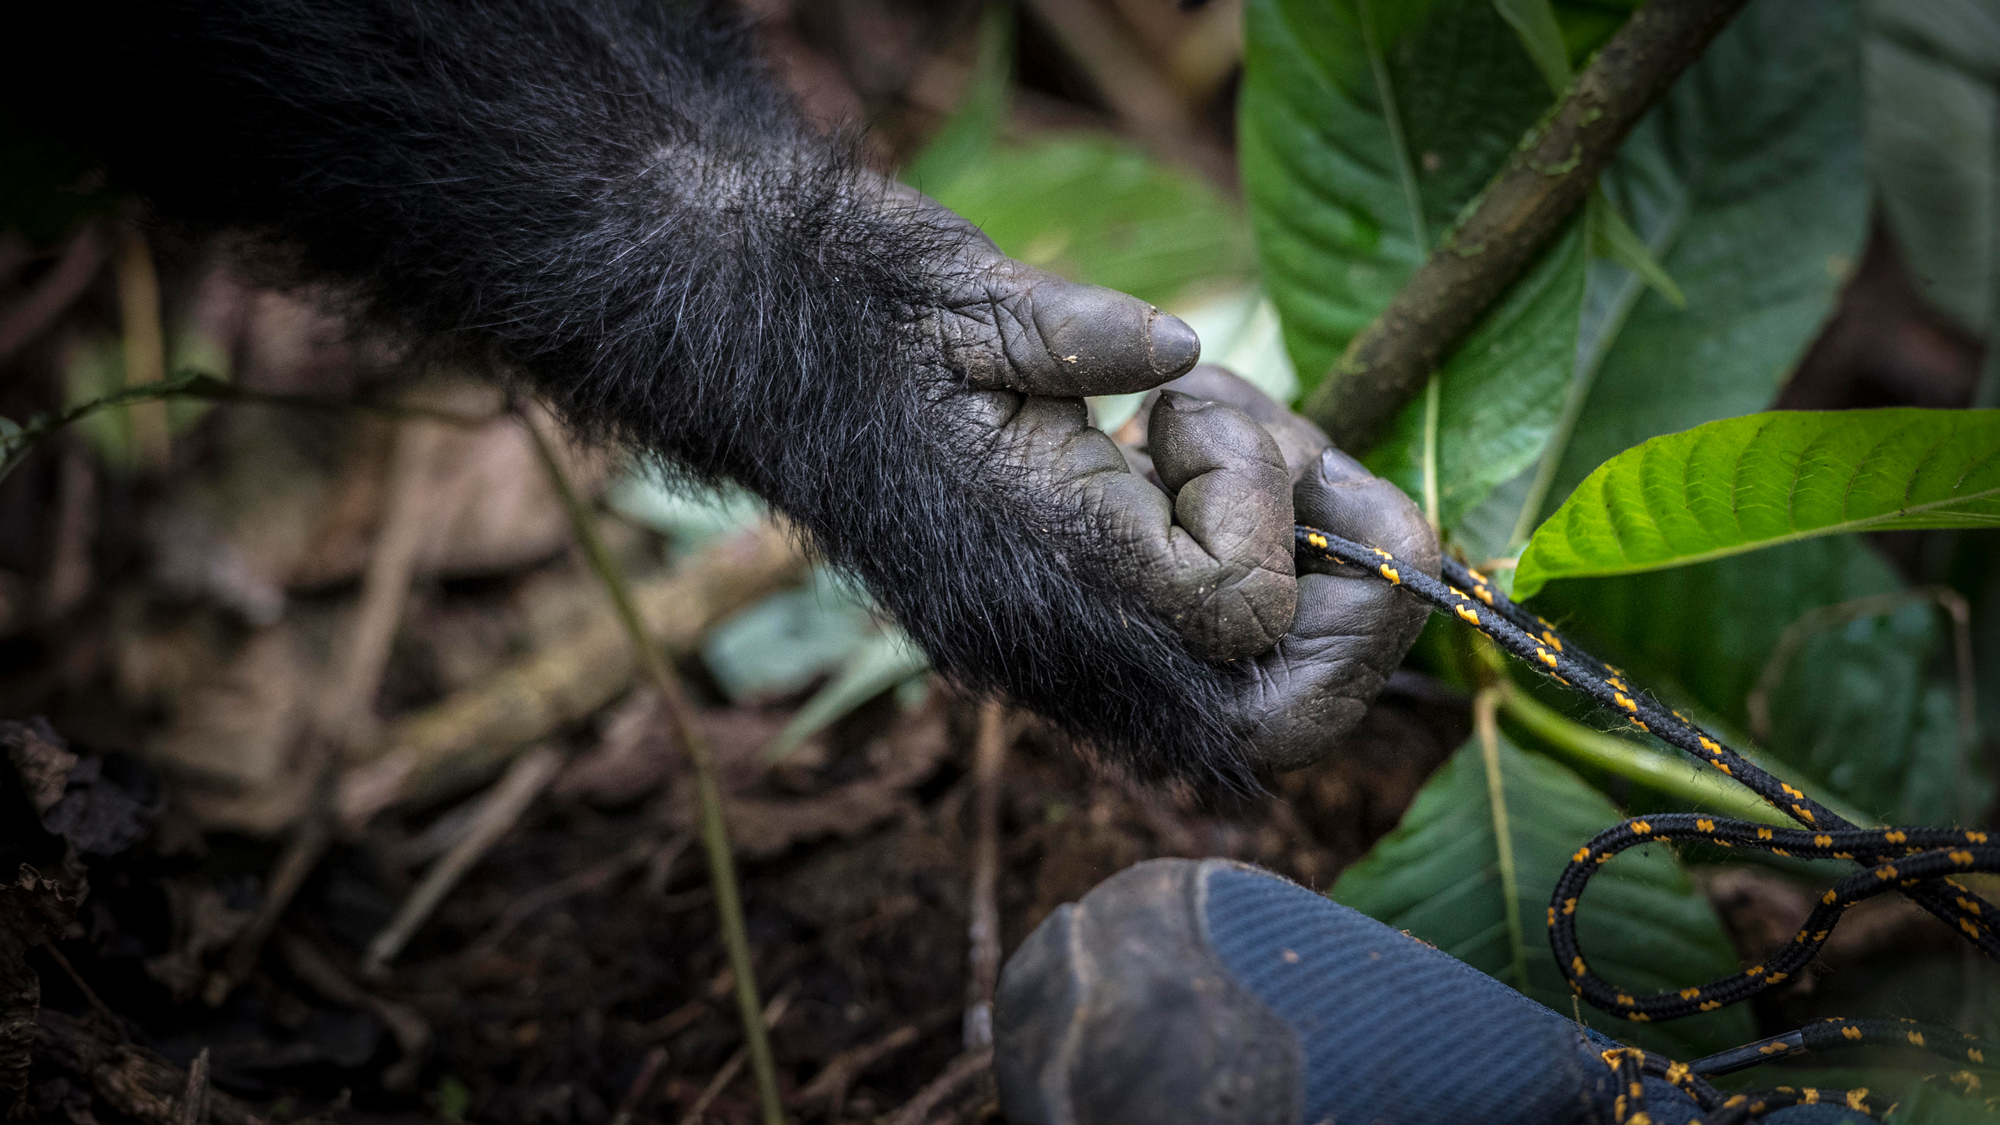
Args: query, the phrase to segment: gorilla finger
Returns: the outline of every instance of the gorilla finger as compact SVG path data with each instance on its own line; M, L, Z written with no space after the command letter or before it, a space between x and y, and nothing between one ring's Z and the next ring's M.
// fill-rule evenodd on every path
M977 273L961 295L953 296L940 322L947 358L974 388L1059 397L1079 397L1148 390L1187 371L1199 356L1199 339L1188 325L1136 298L1102 287L1075 283L1003 258Z
M1160 391L1175 391L1201 400L1229 405L1263 426L1276 442L1292 479L1297 480L1330 443L1324 432L1311 422L1295 413L1248 381L1219 365L1201 363L1181 377L1162 387ZM1140 418L1145 419L1151 406L1151 401L1141 405Z
M1270 771L1297 769L1324 758L1356 727L1421 630L1429 610L1407 594L1373 577L1307 574L1297 580L1298 604L1292 632L1273 651L1255 660L1241 703L1257 768Z
M1151 450L1158 475L1172 497L1172 525L1152 527L1157 564L1140 577L1142 592L1168 615L1194 652L1208 660L1231 660L1268 650L1291 626L1295 603L1290 484L1276 445L1261 427L1233 409L1168 392L1160 398L1151 415Z
M1375 476L1342 451L1328 447L1294 486L1293 498L1297 522L1319 528L1355 542L1379 548L1415 564L1434 576L1440 568L1438 540L1415 503L1393 483Z

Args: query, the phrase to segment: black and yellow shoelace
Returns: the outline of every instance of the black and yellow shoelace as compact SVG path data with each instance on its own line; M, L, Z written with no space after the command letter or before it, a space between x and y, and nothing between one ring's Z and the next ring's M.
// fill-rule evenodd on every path
M1589 655L1541 618L1518 606L1480 573L1447 558L1437 578L1389 553L1301 524L1294 530L1300 558L1366 571L1472 627L1542 674L1740 783L1800 825L1796 829L1697 814L1664 814L1629 819L1597 835L1575 854L1556 884L1546 920L1557 964L1575 992L1599 1010L1635 1022L1673 1019L1737 1003L1781 984L1809 965L1848 907L1878 894L1900 892L1951 927L1990 958L2000 959L2000 911L1952 876L1972 872L2000 872L2000 840L1986 831L1919 827L1866 828L1855 825L1744 758L1717 737L1629 684L1622 671ZM1625 849L1658 841L1695 842L1810 859L1849 860L1862 868L1824 892L1793 941L1764 963L1693 988L1636 996L1593 972L1577 940L1575 916L1581 896L1594 873ZM1734 1125L1792 1105L1829 1103L1881 1117L1867 1091L1785 1087L1752 1093L1723 1095L1706 1079L1777 1058L1839 1046L1881 1043L1921 1048L1973 1069L2000 1064L2000 1058L1978 1039L1951 1029L1904 1020L1829 1020L1684 1064L1635 1048L1608 1049L1602 1057L1623 1085L1614 1116L1623 1125L1646 1123L1642 1075L1663 1078L1696 1100L1706 1125ZM1944 1078L1965 1093L1978 1092L1981 1079L1969 1068Z

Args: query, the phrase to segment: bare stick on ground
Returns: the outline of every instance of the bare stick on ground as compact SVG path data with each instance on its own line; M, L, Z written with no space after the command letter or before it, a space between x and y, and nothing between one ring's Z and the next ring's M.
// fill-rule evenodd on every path
M934 1120L939 1111L963 1100L971 1088L982 1081L989 1082L994 1050L989 1046L960 1054L943 1071L908 1102L885 1120L885 1125L927 1125Z
M678 742L687 757L696 782L700 838L707 861L725 953L733 975L747 1053L756 1083L764 1125L783 1125L784 1117L747 939L738 880L710 748L678 679L659 644L649 635L625 577L600 540L590 513L584 506L556 457L550 440L532 415L522 412L522 420L534 440L537 453L563 505L579 543L604 586L646 679L659 693Z
M826 1120L839 1121L849 1089L860 1076L915 1044L927 1034L945 1025L955 1013L949 1009L942 1009L915 1023L903 1025L876 1039L837 1053L824 1064L821 1070L793 1094L793 1105L807 1107L823 1104Z
M1006 753L1012 731L1002 704L990 700L981 705L975 752L975 808L977 831L969 926L969 974L967 1004L963 1025L963 1044L968 1051L992 1045L992 1009L1001 959L997 890L999 857L999 808Z
M124 360L124 385L131 388L165 380L165 350L159 279L149 244L143 232L129 225L121 228L116 271ZM153 398L127 407L136 454L140 465L154 472L165 468L171 451L166 402Z
M360 969L364 977L378 977L454 886L514 824L559 772L564 756L545 746L517 760L482 799L464 836L426 872L424 877L403 902L395 916L370 943Z
M383 525L369 553L359 606L326 693L308 727L300 758L317 779L309 805L273 869L266 894L255 918L232 945L221 969L209 978L204 999L217 1006L248 976L262 947L331 842L335 826L335 789L344 753L372 732L372 707L404 609L416 560L441 499L426 486L442 445L443 429L436 423L411 420L400 426L389 470L389 486Z
M204 1047L190 1067L187 1081L177 1114L176 1125L206 1125L208 1117L210 1050Z
M645 1057L638 1073L611 1119L611 1125L630 1125L637 1110L651 1090L668 1059L668 1052L665 1047L654 1046Z
M747 1057L745 1049L739 1047L725 1062L680 1121L680 1125L700 1125L705 1112L714 1099L735 1079ZM796 992L796 986L789 986L775 997L762 1011L762 1025L766 1027L776 1026L782 1019L789 1004Z
M1650 0L1612 37L1548 116L1537 124L1468 211L1378 317L1351 341L1343 356L1304 408L1341 448L1358 454L1367 450L1484 313L1528 267L1582 205L1623 139L1748 0Z
M103 265L108 255L108 241L100 227L94 225L85 228L73 238L27 298L12 305L0 318L0 364L4 362L22 347L39 337L82 295Z
M626 690L640 670L629 639L614 614L505 667L483 681L390 724L383 741L387 749L379 758L350 770L341 780L338 803L342 825L353 829L391 805L433 799L494 771L512 756L563 726L592 714ZM650 634L671 658L693 651L712 623L800 580L806 568L802 554L783 529L766 522L705 550L665 575L636 585L633 598Z
M66 1075L124 1117L148 1125L185 1125L183 1111L192 1077L147 1048L115 1041L89 1022L44 1009L40 1014L37 1041L37 1065ZM245 1104L225 1093L208 1088L206 1095L206 1119L216 1125L262 1125L263 1120Z

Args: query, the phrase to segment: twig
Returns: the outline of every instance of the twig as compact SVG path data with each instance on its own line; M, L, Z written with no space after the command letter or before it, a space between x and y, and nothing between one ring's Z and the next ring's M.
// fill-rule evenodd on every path
M711 1103L734 1079L749 1055L744 1048L739 1047L725 1062L680 1121L680 1125L699 1125L703 1115ZM775 1026L782 1018L796 991L796 985L788 985L762 1010L760 1027Z
M199 372L180 372L167 381L131 387L49 414L36 415L12 432L0 426L0 479L4 479L35 447L70 424L101 411L158 399L187 398L203 401L337 412L364 411L397 417L426 419L449 425L477 428L490 425L494 418L410 405L390 404L308 395L276 394L245 390Z
M1510 983L1522 991L1528 987L1526 945L1520 916L1519 885L1498 737L1496 714L1499 701L1505 690L1494 685L1479 692L1474 701L1475 728L1480 742L1496 847L1497 861L1505 912L1505 927L1510 949Z
M1624 138L1747 0L1651 0L1624 24L1571 86L1566 96L1535 126L1464 216L1374 321L1351 341L1344 355L1306 404L1306 412L1340 447L1356 453L1366 451L1482 315L1526 269L1585 201Z
M117 1016L77 971L53 939L42 942L44 950L79 990L97 1015L121 1041L129 1043L131 1039L122 1019Z
M680 745L686 754L696 782L700 838L706 855L726 957L732 970L747 1051L758 1090L764 1125L784 1125L783 1110L757 989L742 910L741 895L710 749L679 681L658 644L649 636L624 575L603 545L593 521L556 457L550 440L532 415L522 412L522 422L532 437L539 457L564 508L580 546L605 587L640 667L659 695Z
M124 385L131 388L162 383L167 372L158 275L145 234L128 225L122 227L115 272L117 281L124 364ZM142 467L156 471L165 467L170 456L170 436L164 400L150 397L133 403L127 410L137 460Z
M386 752L376 760L350 770L341 782L338 800L342 824L352 829L391 805L425 801L463 787L468 780L490 775L515 753L605 705L628 687L639 670L633 647L615 615L608 615L430 707L395 722L385 736ZM640 584L634 596L649 632L671 657L693 651L711 624L773 592L795 585L805 571L804 557L784 529L766 522L713 547L662 576Z
M189 1075L144 1046L114 1042L87 1022L46 1009L40 1011L37 1038L37 1065L65 1074L77 1085L97 1095L119 1115L147 1125L181 1125L180 1111L190 1084ZM206 1096L208 1118L217 1125L263 1125L263 1119L235 1097L211 1088Z
M662 1046L655 1046L647 1054L642 1062L639 1072L625 1094L611 1120L611 1125L630 1125L637 1110L651 1090L669 1057L667 1049Z
M413 1007L374 994L350 979L330 958L297 932L280 933L277 945L293 975L334 1003L371 1012L388 1028L404 1055L382 1072L382 1085L393 1091L407 1091L413 1088L433 1033L428 1023Z
M0 321L0 363L4 363L22 347L42 334L84 292L103 265L108 254L107 242L100 228L92 225L76 235L63 250L55 265L46 273L27 298L11 307Z
M203 999L216 1006L250 974L263 945L331 842L335 826L335 789L344 755L372 730L372 702L380 686L392 642L403 613L416 561L439 500L426 488L441 447L441 428L422 422L408 422L399 429L390 465L384 524L371 547L358 608L330 685L309 724L297 757L315 779L308 806L276 864L257 914L232 944L221 970L209 977Z
M990 699L980 709L975 762L977 837L969 923L969 974L966 1008L963 1021L963 1044L968 1051L992 1045L992 1008L1001 959L997 889L999 858L999 807L1006 753L1011 733L1003 705Z
M956 1057L940 1074L893 1114L886 1118L883 1125L928 1125L934 1112L942 1105L960 1095L965 1086L990 1073L993 1059L993 1047L967 1051Z
M943 1009L918 1022L898 1027L878 1039L838 1052L823 1065L820 1071L793 1095L792 1102L803 1107L823 1102L827 1120L838 1120L848 1092L854 1081L871 1069L916 1043L924 1034L948 1021L954 1013L951 1009Z
M469 947L468 952L475 956L495 950L519 925L537 912L575 895L602 888L628 871L646 866L663 853L676 854L693 840L690 834L681 834L663 843L653 836L644 836L620 853L556 881L531 890L509 903L489 929Z
M514 825L561 768L564 756L553 748L544 747L516 760L481 802L463 838L436 862L403 902L395 916L370 943L360 968L365 978L378 977L464 874Z
M190 1066L186 1085L180 1103L175 1125L206 1125L208 1116L210 1053L209 1048L204 1047Z

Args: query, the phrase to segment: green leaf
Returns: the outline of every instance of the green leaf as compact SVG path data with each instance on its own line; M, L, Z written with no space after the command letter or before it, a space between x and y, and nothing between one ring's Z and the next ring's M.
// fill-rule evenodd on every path
M1561 94L1568 86L1572 76L1567 47L1564 42L1561 28L1550 0L1493 0L1494 7L1515 31L1526 51L1554 94Z
M780 761L814 735L881 694L927 672L929 658L899 629L887 629L866 639L845 657L833 678L819 689L795 714L764 751L766 761Z
M1582 231L1574 226L1479 324L1441 370L1438 436L1438 488L1440 525L1452 529L1497 486L1536 462L1555 423L1573 369L1586 270ZM1391 479L1413 496L1422 495L1424 401L1407 406L1365 461L1371 471Z
M1910 604L1894 571L1857 538L1819 538L1677 569L1611 578L1552 582L1534 602L1538 612L1560 622L1589 651L1626 669L1634 682L1676 704L1690 706L1725 728L1753 729L1747 704L1776 659L1780 678L1766 700L1771 729L1763 753L1879 820L1936 824L1959 819L1959 795L1980 799L1982 782L1972 781L1958 796L1958 738L1950 690L1938 677L1950 670L1937 613ZM1891 612L1828 621L1832 607L1884 606ZM1788 630L1798 639L1789 656L1778 652Z
M1900 254L1919 290L1935 306L1975 335L1987 336L1995 311L1992 283L1994 171L2000 156L2000 91L2000 13L1982 0L1896 0L1872 4L1866 49L1867 135L1870 170Z
M1590 254L1618 263L1631 271L1677 310L1686 308L1686 297L1654 255L1650 247L1638 235L1601 189L1593 190L1587 202L1586 217Z
M701 651L706 665L726 696L733 702L767 699L799 692L820 676L835 673L876 634L873 603L864 590L843 575L824 567L816 569L808 586L774 594L728 618L711 632Z
M1227 290L1241 286L1253 273L1251 237L1241 213L1204 181L1154 161L1134 145L1111 137L1075 134L992 148L982 159L935 193L939 201L977 224L1010 256L1070 278L1118 289L1159 305L1170 305L1197 289Z
M1245 79L1239 103L1239 155L1267 288L1278 307L1294 362L1309 393L1355 334L1379 313L1421 261L1429 245L1502 164L1521 136L1551 100L1545 83L1489 0L1253 0L1246 13Z
M1922 591L1900 591L1874 604L1840 607L1796 621L1764 672L1762 699L1771 754L1884 823L1949 825L1978 823L1990 803L1992 786L1958 728L1955 687L1932 658L1943 646L1939 607Z
M1490 0L1450 0L1413 4L1261 0L1249 10L1248 70L1241 114L1243 168L1268 286L1283 318L1286 339L1307 393L1360 328L1379 313L1442 232L1505 160L1520 136L1550 101L1549 87ZM1572 231L1488 315L1439 371L1434 432L1436 516L1447 529L1498 485L1535 461L1553 425L1572 372L1585 269L1581 234ZM1426 502L1427 397L1408 406L1370 456L1370 466ZM1548 0L1507 3L1506 14L1547 32L1557 25ZM1549 66L1568 67L1562 43L1538 40Z
M1528 945L1526 994L1563 1013L1572 1013L1571 993L1555 965L1546 937L1545 914L1557 877L1580 844L1621 819L1616 808L1567 769L1547 759L1522 753L1503 738L1498 749L1520 896L1509 904L1502 891L1490 794L1477 740L1468 743L1421 791L1399 826L1339 878L1331 897L1431 943L1480 970L1504 978L1511 964L1506 911L1514 910ZM1593 965L1621 984L1647 991L1690 986L1737 970L1737 958L1712 911L1667 849L1652 847L1626 852L1594 878L1579 908L1579 937ZM1687 1060L1756 1037L1749 1011L1736 1007L1685 1020L1642 1027L1584 1009L1585 1021L1608 1033Z
M988 0L981 14L977 54L965 94L950 119L902 171L900 179L933 196L950 188L959 178L985 163L1011 109L1014 9L1006 0Z
M1753 0L1629 137L1601 185L1685 295L1686 307L1676 308L1621 265L1592 263L1581 335L1574 405L1552 442L1551 463L1531 502L1519 538L1596 465L1647 438L1766 408L1828 315L1866 234L1869 198L1862 149L1858 14L1853 0Z
M1976 528L2000 525L2000 411L1898 409L1837 412L1772 412L1719 421L1645 442L1598 467L1535 534L1519 564L1514 586L1517 596L1530 597L1552 578L1633 573L1703 561L1808 538L1849 532L1928 528Z

